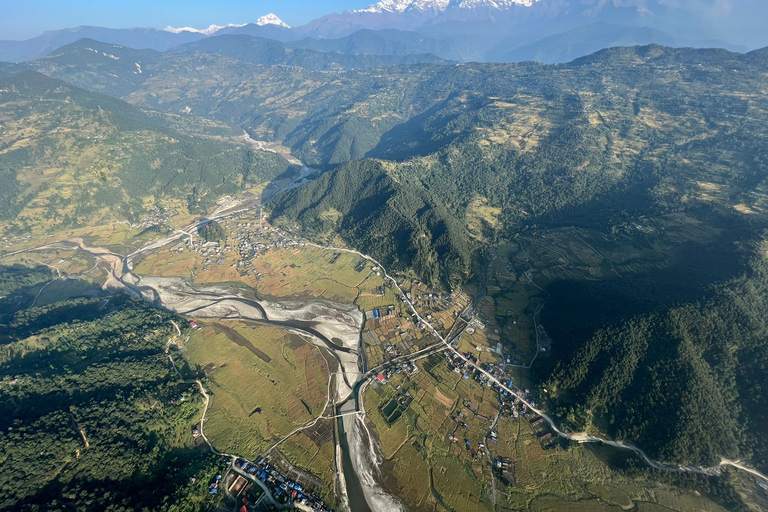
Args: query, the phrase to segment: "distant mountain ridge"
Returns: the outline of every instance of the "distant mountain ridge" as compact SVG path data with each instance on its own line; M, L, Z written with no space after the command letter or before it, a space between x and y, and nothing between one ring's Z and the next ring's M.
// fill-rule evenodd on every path
M50 31L26 41L0 41L0 61L19 62L44 57L57 48L84 38L141 49L147 48L161 51L214 36L241 34L294 43L293 47L344 53L363 53L389 55L433 53L442 58L465 61L514 61L532 59L548 62L563 62L612 45L661 44L672 46L719 47L740 51L747 51L768 45L768 31L763 20L768 19L768 3L757 0L734 0L725 7L720 0L384 0L365 7L326 15L298 27L291 27L273 13L262 16L255 23L234 23L226 26L212 25L201 29L186 27L115 29L87 27ZM387 31L378 47L349 45L336 41L346 38L380 31ZM425 45L413 44L423 37Z

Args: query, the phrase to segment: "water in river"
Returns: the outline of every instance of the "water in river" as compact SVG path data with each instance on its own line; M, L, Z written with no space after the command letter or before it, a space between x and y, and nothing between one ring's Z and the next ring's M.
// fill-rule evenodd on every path
M404 507L396 498L385 491L378 482L381 477L379 470L381 455L374 445L374 441L363 420L357 415L347 415L339 419L340 442L343 456L343 465L350 508L354 512L392 512L405 511Z
M344 429L343 417L337 418L337 424L339 432L339 443L341 448L342 458L342 463L346 488L346 492L349 504L350 510L356 512L372 512L366 501L361 485L353 466L347 439L347 435Z

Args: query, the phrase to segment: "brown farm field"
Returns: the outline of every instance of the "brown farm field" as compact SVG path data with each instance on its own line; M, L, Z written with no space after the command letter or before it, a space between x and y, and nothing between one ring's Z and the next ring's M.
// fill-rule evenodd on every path
M273 443L323 413L326 405L329 373L326 361L318 349L303 341L299 336L271 327L252 327L236 321L200 322L203 328L194 332L187 343L185 359L192 367L198 366L206 372L213 398L205 426L206 434L217 449L255 459Z

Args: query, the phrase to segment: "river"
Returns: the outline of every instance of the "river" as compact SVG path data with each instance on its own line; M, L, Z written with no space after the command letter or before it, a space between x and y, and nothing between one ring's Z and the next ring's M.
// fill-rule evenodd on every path
M335 402L344 405L346 413L362 409L358 394L364 392L364 386L359 386L364 370L364 359L359 355L362 349L361 336L364 320L362 312L354 305L331 302L326 300L292 301L265 300L244 289L223 285L194 285L184 278L138 276L132 272L132 260L135 255L146 253L142 249L124 259L102 248L88 247L79 239L75 246L110 264L109 287L114 290L120 289L145 299L157 306L181 314L190 314L203 318L237 318L242 320L271 324L296 331L304 336L310 343L328 350L337 361L343 378L336 379ZM379 483L381 476L378 471L382 456L361 414L348 414L338 419L338 437L346 495L352 512L392 512L404 509L397 499L385 492Z

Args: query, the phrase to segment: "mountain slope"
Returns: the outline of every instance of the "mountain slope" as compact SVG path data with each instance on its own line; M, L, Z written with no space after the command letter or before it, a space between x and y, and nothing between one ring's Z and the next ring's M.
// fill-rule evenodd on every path
M445 62L436 56L427 54L398 56L394 55L359 55L322 52L310 49L294 48L278 41L244 35L222 35L175 47L171 52L192 52L199 51L228 56L244 62L261 65L281 65L296 66L311 70L321 71L342 70L380 66L406 65L428 63L435 64Z
M3 126L0 141L0 217L5 233L52 232L59 229L119 220L137 221L152 207L163 208L173 203L175 208L196 210L209 207L219 196L240 190L242 186L272 178L287 168L287 162L273 153L253 152L235 144L186 136L171 128L172 122L157 114L152 115L113 98L88 92L35 72L23 72L0 79L0 118Z
M342 38L332 39L318 39L308 38L288 43L289 46L296 48L303 48L326 52L335 52L349 54L394 55L433 54L448 60L461 60L461 54L454 49L449 41L428 38L418 33L398 30L360 30Z
M63 79L74 85L87 88L93 91L105 93L115 97L126 95L140 87L151 74L153 66L158 63L162 54L154 50L137 50L123 46L104 43L90 39L83 39L59 48L46 57L19 65L55 78Z
M764 151L762 123L768 119L768 101L749 92L764 88L764 67L750 63L753 59L724 51L680 50L651 46L603 51L565 66L517 65L470 65L440 69L426 68L411 86L401 82L399 95L385 104L339 102L339 96L302 95L297 101L305 118L302 128L287 132L287 141L299 136L316 142L294 146L304 157L324 156L326 162L353 160L359 154L396 161L399 173L408 177L409 186L427 190L432 203L445 205L453 216L465 223L479 202L497 211L498 224L490 231L504 237L530 225L575 222L604 228L631 216L717 204L728 209L744 204L762 211L761 195L768 189L768 154ZM321 189L330 182L318 181L275 201L280 205L300 204L300 193L315 197L335 197L335 201L324 200L323 209L345 211L356 208L361 191L343 198ZM341 216L338 231L351 242L385 259L391 254L376 251L353 220L348 223ZM382 108L388 108L388 119L401 119L389 128L362 121L367 111L381 117ZM289 221L302 217L302 211L281 206L274 214ZM260 131L272 119L263 113L250 119ZM311 123L315 111L335 121L335 125ZM343 79L339 86L344 91L365 87L360 76L355 87ZM400 211L403 217L419 218L423 210ZM292 101L279 107L281 113L292 111ZM327 108L338 103L345 109L334 113ZM400 100L411 107L408 115L400 107ZM355 113L348 113L345 105L356 104Z
M768 330L768 260L762 255L756 257L742 276L717 288L698 303L685 304L638 317L620 325L602 329L573 352L570 347L556 347L553 355L555 368L546 385L570 411L580 410L574 417L582 417L572 428L585 428L593 422L608 426L609 435L639 443L655 458L672 462L691 461L710 466L718 464L721 457L757 456L758 464L764 468L768 462L765 425L768 413L763 383L768 365L768 347L764 344Z
M499 60L506 62L517 62L530 60L546 63L568 62L582 56L590 54L604 48L623 46L648 45L653 43L669 46L677 46L676 41L673 37L661 31L646 27L639 28L599 22L594 24L578 27L565 33L553 35L532 43L512 50L502 51L498 47L494 52L498 52Z
M189 430L203 406L194 385L186 384L171 370L163 350L174 329L170 322L182 320L151 307L148 303L119 294L111 297L70 299L20 311L2 323L0 370L4 375L0 427L4 463L0 469L0 506L3 510L88 509L96 499L104 509L128 507L142 510L201 509L209 484L218 471L216 460L195 449ZM152 397L152 406L147 406L148 397Z
M471 253L471 242L461 222L442 201L416 180L410 180L405 172L393 165L371 160L347 163L321 176L312 184L296 189L291 194L282 194L269 205L279 224L287 225L296 222L317 236L338 233L374 254L381 255L386 265L402 269L409 267L425 280L436 283L443 277L461 281L469 272ZM446 276L439 275L447 269Z
M96 40L106 43L141 49L146 48L162 51L177 45L197 40L206 36L190 32L182 32L178 34L152 28L118 29L84 26L67 29L50 31L31 39L23 41L0 41L0 61L20 62L40 58L63 46L84 38Z

